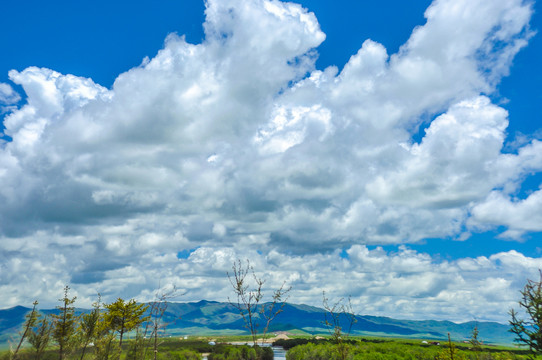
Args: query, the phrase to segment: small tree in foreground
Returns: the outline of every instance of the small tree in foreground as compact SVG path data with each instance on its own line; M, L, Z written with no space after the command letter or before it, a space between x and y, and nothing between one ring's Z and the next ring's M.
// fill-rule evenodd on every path
M52 324L47 316L44 316L40 321L38 327L32 330L28 337L28 341L31 345L35 356L35 360L39 360L43 354L47 346L49 345L51 336Z
M479 326L475 325L472 331L470 340L469 341L470 345L471 344L473 352L474 351L481 351L482 349L481 344L482 344L479 339L479 332L478 327Z
M52 314L53 322L52 338L57 342L58 346L59 360L63 360L66 355L73 349L74 345L76 326L78 318L75 314L75 309L73 305L77 297L69 298L68 295L70 288L66 285L64 289L64 297L58 300L63 304L61 306L57 306L58 314Z
M459 357L458 352L455 346L455 344L453 344L451 340L450 333L448 333L448 342L447 346L442 349L435 359L438 360L455 360L464 359L461 357Z
M342 298L332 305L329 304L329 300L326 296L325 291L323 293L323 307L325 311L324 316L324 325L328 330L332 339L337 345L338 354L340 359L347 359L349 352L349 346L345 341L349 336L353 326L357 321L351 302L349 297L346 304L343 298ZM345 320L347 326L346 330L343 326Z
M509 313L511 317L510 323L511 327L510 331L516 335L515 341L523 345L527 345L534 356L542 353L542 272L540 272L540 280L536 281L528 279L524 289L520 291L521 295L521 299L519 303L520 308L525 312L528 317L527 319L520 319L518 313L512 308Z
M263 322L262 341L264 341L271 323L282 310L286 303L287 295L291 288L285 288L285 283L277 290L274 291L271 302L264 304L261 303L264 296L263 290L264 280L256 276L253 268L247 259L246 266L242 264L241 260L237 260L232 267L233 274L227 273L230 282L237 298L237 302L233 302L229 299L230 304L238 310L245 324L245 327L250 331L254 346L257 344L257 337L261 321ZM249 281L251 276L254 282Z
M137 304L135 300L133 299L127 302L120 298L119 298L113 303L105 305L106 311L104 315L105 321L108 327L119 334L119 348L122 349L123 338L126 333L139 327L139 326L148 319L143 316L148 307L146 304Z
M100 319L101 301L101 296L102 295L98 294L98 301L93 304L93 309L88 313L82 315L80 319L78 331L79 333L81 345L81 351L80 360L83 360L87 349L89 346L96 338L98 331Z
M23 343L28 337L32 331L38 320L39 314L36 308L38 304L38 301L34 301L32 311L26 315L26 319L23 331L21 332L21 336L19 342L17 346L13 352L12 359L16 359L19 351Z
M163 318L168 306L168 302L176 297L184 295L179 293L177 288L174 285L171 289L157 292L155 295L155 300L150 304L149 313L144 331L142 335L143 339L148 339L143 350L143 358L147 359L147 349L152 346L153 355L153 359L157 360L158 351L158 347L161 343L159 340L159 333L164 330L167 325L163 320Z

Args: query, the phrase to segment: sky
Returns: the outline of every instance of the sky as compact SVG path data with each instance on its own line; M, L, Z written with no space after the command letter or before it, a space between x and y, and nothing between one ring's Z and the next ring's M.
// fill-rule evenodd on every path
M183 295L177 301L226 300L233 295L227 275L235 261L249 259L257 275L265 279L267 295L284 283L292 287L289 301L321 306L323 290L331 300L351 296L353 308L359 314L399 318L507 322L509 309L516 306L526 279L536 279L542 266L542 75L541 4L519 0L433 0L367 2L308 0L289 2L259 0L53 1L2 2L0 13L0 309L39 301L42 308L54 307L68 284L80 307L90 306L99 292L106 303L119 297L151 301L157 292L177 287Z

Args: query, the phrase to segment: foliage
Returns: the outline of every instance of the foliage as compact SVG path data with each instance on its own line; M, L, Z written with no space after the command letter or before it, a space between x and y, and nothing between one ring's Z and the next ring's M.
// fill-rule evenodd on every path
M286 350L288 350L294 347L301 345L309 344L309 343L317 345L318 344L327 344L331 341L329 339L319 338L293 338L291 339L281 339L274 341L272 345L281 347ZM351 345L358 343L357 340L348 339L343 341ZM382 342L382 340L372 340L372 342ZM369 341L367 340L360 340L363 341Z
M391 340L387 341L365 341L348 342L349 350L347 359L352 360L433 360L450 359L450 346L440 346L417 343L411 343ZM342 358L337 344L330 341L324 342L310 343L294 347L289 350L286 355L286 360L317 360L324 359L337 360ZM485 348L483 352L478 351L474 351L454 345L453 355L455 360L512 360L527 359L527 356L520 351L510 351Z
M127 302L119 298L116 302L105 306L108 311L103 311L100 297L90 312L76 316L74 304L77 297L69 297L69 286L64 286L64 297L58 300L62 303L56 307L56 312L49 316L41 316L36 309L38 302L34 302L34 308L26 315L26 319L17 348L13 352L7 352L8 360L52 360L56 358L61 360L69 358L81 360L88 359L90 354L94 360L109 360L113 357L119 359L123 348L129 351L123 360L144 360L144 353L141 349L145 346L142 336L138 336L125 347L121 346L124 334L129 331L135 330L136 334L141 334L140 325L148 319L143 316L147 308L144 304L136 304L134 299ZM47 348L53 341L56 346L51 349ZM25 339L31 346L25 348L24 343Z
M142 360L146 358L146 354L145 347L146 344L145 339L141 332L141 330L137 327L135 337L126 344L129 346L124 346L128 349L124 360Z
M143 315L149 306L142 304L137 304L134 299L126 302L121 298L119 298L113 303L105 305L107 310L104 315L105 324L111 329L119 334L119 347L122 347L122 343L124 334L139 327L143 322L147 320Z
M25 322L24 329L21 334L20 340L17 346L12 355L12 359L16 359L19 351L24 340L28 337L36 323L38 319L39 315L36 308L38 304L38 300L33 302L33 307L30 313L25 316L26 320Z
M164 339L160 347L162 353L174 353L180 349L189 350L200 353L209 353L213 351L216 347L209 344L208 341L198 340L183 340L173 339Z
M371 339L365 339L357 340L351 339L345 342L349 345L349 360L371 359L376 360L429 360L446 359L442 355L448 351L448 347L425 344L418 341ZM273 355L271 348L267 347L238 346L223 344L212 346L208 344L208 340L180 340L173 338L166 338L160 347L160 351L157 355L157 360L190 360L201 359L200 353L210 353L209 359L250 359L254 357L254 350L261 360L271 360ZM340 359L336 344L329 340L321 339L292 339L287 341L291 343L299 343L303 340L311 342L290 348L286 356L290 360L297 360ZM528 350L507 349L495 347L482 347L482 351L472 351L469 344L454 344L456 351L454 355L454 360L524 360L528 358ZM57 349L45 349L42 360L55 360L57 356ZM35 360L33 352L22 350L20 354L19 360ZM91 355L88 351L84 359L99 359L97 352ZM10 355L7 351L4 355L0 354L0 360L10 360ZM126 340L124 348L132 347L133 340ZM74 352L70 358L78 359L81 354ZM118 340L112 343L118 345ZM122 356L123 360L129 358ZM145 359L150 360L150 356Z
M459 357L455 344L452 343L449 332L448 335L448 345L438 354L437 359L440 360L456 360L463 359L463 357Z
M108 360L111 354L115 354L119 353L121 349L115 341L116 339L115 333L108 328L107 324L101 316L98 326L97 331L97 335L94 342L94 356L96 360Z
M197 352L193 350L183 349L183 350L171 352L162 353L158 356L158 360L200 360L203 358L202 357L199 352Z
M478 326L476 325L475 325L472 331L470 340L469 341L469 342L472 346L472 350L477 351L481 351L481 343L478 338L479 334Z
M75 345L74 341L75 339L74 335L76 327L77 317L75 314L75 309L73 305L77 297L69 298L68 295L70 288L66 285L64 289L64 297L61 299L62 305L56 308L61 312L58 314L53 314L53 324L52 337L57 342L59 349L58 348L59 360L63 360L64 356L72 350Z
M528 280L521 293L521 299L519 302L520 308L528 315L528 319L520 319L518 313L513 309L509 311L511 318L510 323L511 327L510 331L516 335L515 341L528 346L533 355L542 354L542 272L540 272L540 281Z
M279 339L273 342L272 346L279 346L286 350L288 350L296 346L303 345L310 343L316 343L320 340L313 339L299 338L296 338L292 339Z
M84 314L81 317L80 324L79 322L78 332L81 339L82 351L81 350L80 360L83 360L85 354L88 346L92 342L97 340L98 332L100 321L101 298L98 293L98 301L93 304L93 308L90 313Z
M38 327L32 330L28 337L28 341L31 345L35 355L35 360L40 360L45 350L50 342L52 327L51 323L47 317L43 317L40 321Z
M243 345L239 346L233 345L219 345L212 349L214 350L208 355L208 360L273 360L273 352L271 348L267 347L253 346Z
M341 359L338 347L336 344L319 344L307 343L309 344L297 346L289 350L286 355L286 360L309 360L307 359L316 360L337 360Z

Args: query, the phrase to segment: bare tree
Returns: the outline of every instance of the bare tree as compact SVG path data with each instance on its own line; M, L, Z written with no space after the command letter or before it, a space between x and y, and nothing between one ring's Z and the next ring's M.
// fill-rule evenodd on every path
M160 331L164 329L168 325L163 320L164 313L166 312L168 306L168 302L177 297L184 295L179 293L178 289L174 286L169 290L155 293L155 300L150 305L148 320L142 337L152 343L154 360L156 360L160 343L158 339ZM147 350L150 346L145 346L145 350L143 353L143 357L145 360Z
M285 305L290 288L285 288L285 283L277 290L274 291L272 301L265 304L261 304L264 297L263 288L265 280L257 277L248 259L244 267L241 260L237 260L232 267L232 274L227 273L230 282L236 295L237 301L232 301L228 298L229 303L237 309L243 320L246 328L250 331L254 346L257 344L257 338L260 321L264 319L264 327L262 333L262 342L264 341L269 329L271 323L282 310Z
M280 288L273 291L272 301L265 304L261 306L260 312L262 316L265 320L265 324L262 336L262 345L265 341L271 322L275 319L278 314L282 312L285 305L289 297L288 294L292 287L285 288L285 283L284 281Z
M349 351L348 346L345 341L350 335L353 326L357 321L356 317L353 310L350 297L346 303L343 297L332 305L329 304L329 300L326 296L325 291L323 293L323 307L325 311L324 316L324 324L330 334L331 338L337 345L341 359L347 359ZM343 325L345 321L348 327L345 331Z

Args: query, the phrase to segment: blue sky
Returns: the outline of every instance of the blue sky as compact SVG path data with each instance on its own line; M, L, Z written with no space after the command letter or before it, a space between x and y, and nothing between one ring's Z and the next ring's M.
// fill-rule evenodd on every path
M3 5L2 32L1 39L9 56L2 56L2 81L7 81L7 71L14 69L22 70L29 66L41 66L54 68L64 73L90 77L101 85L110 87L118 74L138 65L144 56L153 56L162 47L165 37L172 32L184 35L191 44L203 41L204 1L187 1L161 0L153 2L139 1L128 2L118 1L113 2L101 1L75 3L56 0L46 4L40 1L10 2ZM423 13L431 1L417 1L410 4L393 1L383 1L376 4L340 0L333 7L327 1L309 0L299 3L315 12L328 40L319 47L318 67L326 67L330 65L344 65L359 48L364 39L371 38L386 45L390 52L395 52L407 39L414 26L424 24ZM397 9L390 13L389 8Z
M0 107L4 140L0 144L0 199L0 253L2 273L0 307L31 303L37 295L42 303L53 303L68 282L84 304L93 302L96 291L114 298L121 292L144 301L159 286L179 286L187 291L186 300L225 300L229 293L223 276L235 258L252 258L256 268L272 277L268 284L291 283L298 301L319 305L322 290L339 296L352 295L359 313L414 318L504 320L526 278L535 276L541 265L542 170L540 65L542 58L540 4L521 1L470 2L462 0L361 2L305 0L296 5L264 0L209 2L207 11L203 1L119 2L11 2L1 5ZM20 288L39 282L37 294ZM350 276L343 284L335 284L332 278ZM56 261L39 260L46 253ZM211 267L204 266L207 259L214 259Z

